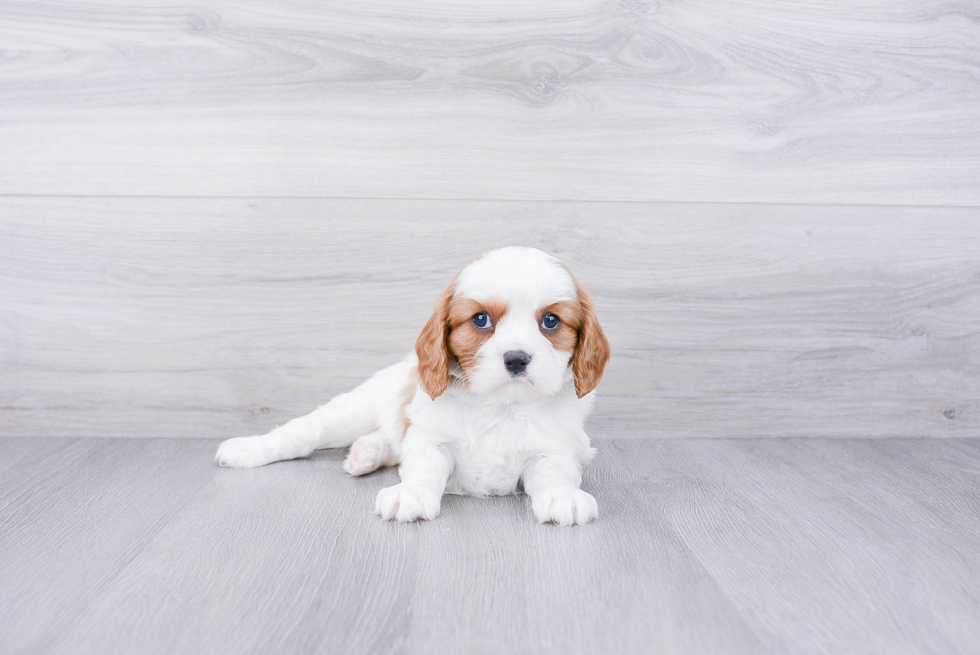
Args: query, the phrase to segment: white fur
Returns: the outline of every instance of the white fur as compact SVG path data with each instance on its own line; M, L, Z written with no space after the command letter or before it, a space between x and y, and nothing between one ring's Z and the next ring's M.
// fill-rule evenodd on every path
M447 391L433 400L416 384L417 358L414 354L381 371L349 393L342 394L306 416L291 421L265 435L230 439L220 444L215 460L222 466L247 468L308 455L315 449L352 446L343 468L349 475L363 475L383 466L398 465L402 483L382 490L377 497L375 511L381 518L402 521L437 518L443 493L503 495L517 492L521 486L532 498L532 512L538 521L562 525L583 524L598 516L595 498L580 489L583 464L594 455L583 425L594 401L594 393L577 398L570 363L571 352L557 351L538 328L537 309L555 302L575 299L575 282L555 258L530 248L504 248L487 253L462 271L456 281L455 295L480 301L503 300L509 308L489 339L479 348L477 363L464 381L463 372L455 364ZM503 366L503 352L521 349L532 356L525 375L514 377ZM403 410L410 423L403 434Z

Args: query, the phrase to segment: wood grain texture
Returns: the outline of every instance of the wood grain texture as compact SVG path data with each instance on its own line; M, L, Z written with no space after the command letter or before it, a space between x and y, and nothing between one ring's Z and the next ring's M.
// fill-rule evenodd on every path
M980 198L980 16L976 4L959 0L818 0L789 3L765 2L546 0L535 2L454 3L442 0L307 2L287 0L222 3L193 0L176 5L63 1L2 3L0 12L0 194L166 195L623 200L978 205Z
M980 215L976 209L515 202L142 199L7 199L0 205L0 434L26 436L223 437L264 432L350 388L410 350L439 292L476 253L485 248L516 243L541 247L563 259L593 294L613 351L590 430L599 437L890 436L976 436L980 427Z
M947 655L974 653L980 640L980 526L980 441L965 440L627 440L599 442L599 456L586 472L585 487L600 500L600 520L586 527L566 529L534 524L526 497L446 497L440 519L407 526L381 522L369 514L376 491L397 479L390 469L358 480L345 477L337 450L249 471L219 470L210 463L215 440L0 439L0 463L18 459L17 480L3 476L0 486L0 651L7 653L321 653L524 652L549 653L932 653Z
M213 475L207 468L195 464L195 460L209 461L212 445L190 440L181 448L156 440L8 440L0 440L0 458L5 459L10 451L19 454L33 453L0 476L0 598L0 651L7 653L51 652L56 635L74 625L125 569L138 559L161 530Z

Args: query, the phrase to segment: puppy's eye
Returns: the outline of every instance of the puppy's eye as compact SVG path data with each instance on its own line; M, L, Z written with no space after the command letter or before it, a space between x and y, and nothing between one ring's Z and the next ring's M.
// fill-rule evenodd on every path
M491 320L489 314L485 312L479 312L471 319L475 327L479 329L487 329L491 327Z
M543 318L541 325L542 328L549 331L557 329L560 323L560 321L557 316L551 313L546 313Z

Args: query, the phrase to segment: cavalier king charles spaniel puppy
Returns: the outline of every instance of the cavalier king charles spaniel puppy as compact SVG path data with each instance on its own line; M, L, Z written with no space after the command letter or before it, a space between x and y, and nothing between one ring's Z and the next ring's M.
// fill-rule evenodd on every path
M262 435L229 439L219 446L215 459L221 466L247 468L305 456L317 449L352 446L343 467L350 476L364 475L384 466L398 465L401 482L378 492L374 511L384 520L413 521L438 517L443 494L506 495L522 490L529 495L535 519L560 525L584 524L598 516L596 499L581 489L582 467L595 454L582 424L593 406L594 392L610 355L609 344L596 317L593 302L564 265L544 252L528 247L509 247L488 251L461 271L439 298L434 311L418 337L414 353L310 413Z

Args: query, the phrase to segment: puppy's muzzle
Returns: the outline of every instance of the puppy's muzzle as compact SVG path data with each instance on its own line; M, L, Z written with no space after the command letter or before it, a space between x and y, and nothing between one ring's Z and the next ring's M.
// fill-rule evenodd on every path
M531 356L523 351L507 351L503 356L505 368L509 371L511 375L516 377L524 372L531 360Z

